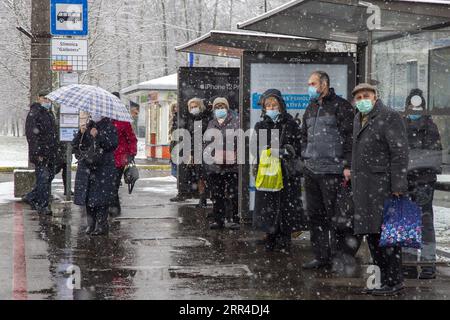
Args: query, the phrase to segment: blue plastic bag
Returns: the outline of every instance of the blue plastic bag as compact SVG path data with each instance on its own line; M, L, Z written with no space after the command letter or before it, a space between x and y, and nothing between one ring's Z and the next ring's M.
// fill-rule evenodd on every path
M382 230L380 243L380 247L391 247L398 246L419 249L422 247L422 215L421 208L407 197L394 197L385 202Z

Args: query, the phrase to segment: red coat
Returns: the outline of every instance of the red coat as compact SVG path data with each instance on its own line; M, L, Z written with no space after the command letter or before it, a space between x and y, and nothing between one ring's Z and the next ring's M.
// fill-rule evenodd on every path
M126 122L118 121L114 120L113 123L117 130L119 141L118 146L114 154L115 158L115 163L117 168L124 168L128 163L128 157L131 156L135 157L137 154L137 138L130 123Z

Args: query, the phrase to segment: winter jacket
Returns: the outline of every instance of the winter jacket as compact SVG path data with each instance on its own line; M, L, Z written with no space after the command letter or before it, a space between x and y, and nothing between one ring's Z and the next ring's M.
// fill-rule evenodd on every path
M345 168L350 168L351 164L352 144L354 110L351 104L344 99L336 95L334 89L331 88L329 94L323 98L322 103L316 101L312 101L307 108L303 117L301 134L302 150L302 156L305 161L305 167L314 173L321 174L342 174Z
M410 154L410 156L421 155L423 150L442 151L442 146L440 134L437 126L433 121L431 116L427 116L423 115L419 120L415 121L405 118L405 123L407 130L408 139ZM437 174L442 173L442 168L429 168L412 170L408 171L408 181L412 184L423 184L432 183L437 181ZM442 152L438 152L442 156Z
M210 173L238 172L237 157L237 145L238 141L235 135L239 127L239 121L230 110L226 119L222 124L215 118L210 121L207 128L208 132L213 132L211 130L217 130L221 132L222 142L222 149L214 149L216 145L214 139L204 142L204 153L213 157L212 165L208 163L204 164L206 171ZM228 140L233 142L232 148L228 149L227 144Z
M352 165L352 180L353 196L355 207L354 228L355 234L381 234L384 204L394 193L401 193L406 194L408 190L407 176L408 158L408 142L406 130L403 119L397 112L383 105L382 101L378 100L373 110L368 116L368 122L361 128L361 114L359 113L355 116L354 127L353 158Z
M293 231L299 230L303 229L304 221L304 217L301 188L301 176L290 176L286 174L285 165L286 158L281 156L284 188L278 192L272 192L256 191L255 207L253 215L253 226L257 229L269 233L273 233L282 232L288 234ZM258 164L260 156L259 151L274 147L275 146L271 138L273 130L277 130L282 140L278 142L278 146L282 151L288 145L292 146L298 158L301 154L301 135L300 126L286 110L286 105L282 97L281 92L272 89L267 91L262 98L263 100L269 97L275 97L279 102L283 110L276 122L269 117L264 115L262 120L255 125L255 129L256 139L252 139L257 145L258 153L256 157ZM263 130L267 130L267 144L261 141ZM286 132L282 135L283 130Z
M87 129L84 135L79 131L72 143L74 154L79 161L76 175L74 204L81 206L98 207L105 206L109 206L114 203L116 190L115 186L116 172L114 153L118 145L118 136L116 128L113 124L110 119L105 118L97 123L92 121L87 125ZM95 139L96 147L101 158L94 164L89 164L83 157L83 152L87 151ZM98 131L98 136L94 139L90 134L90 130L95 127Z
M44 163L48 165L55 165L57 148L58 143L56 125L55 119L53 114L44 108L38 102L31 105L26 121L25 131L29 149L29 159L31 163L36 164L38 163L38 158L41 157L44 159Z
M115 160L115 164L117 168L124 168L128 164L130 156L134 158L137 154L137 143L138 141L131 124L128 122L118 121L114 120L113 123L116 128L118 136L118 146L114 154Z

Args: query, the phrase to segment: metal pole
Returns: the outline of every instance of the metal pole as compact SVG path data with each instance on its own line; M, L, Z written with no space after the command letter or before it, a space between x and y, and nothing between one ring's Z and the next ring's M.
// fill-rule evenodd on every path
M71 201L72 199L71 191L72 189L72 185L71 181L72 177L72 146L70 142L67 143L67 147L66 162L67 162L66 167L66 201Z
M368 36L367 55L367 59L366 78L366 83L370 83L372 79L372 65L373 45L373 32L369 30L368 32Z

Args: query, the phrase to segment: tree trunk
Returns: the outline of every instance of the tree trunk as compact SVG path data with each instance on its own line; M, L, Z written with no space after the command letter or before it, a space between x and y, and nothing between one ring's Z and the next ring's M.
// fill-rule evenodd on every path
M50 1L31 1L32 8L31 15L31 32L35 38L31 43L30 83L30 102L36 101L39 91L44 90L52 91L52 73L50 69L50 39L51 37L49 33L50 27Z
M162 18L162 26L163 30L162 41L163 42L162 47L162 56L164 69L163 70L164 76L166 76L169 74L168 59L168 35L167 26L166 5L165 0L161 0Z

